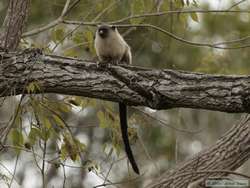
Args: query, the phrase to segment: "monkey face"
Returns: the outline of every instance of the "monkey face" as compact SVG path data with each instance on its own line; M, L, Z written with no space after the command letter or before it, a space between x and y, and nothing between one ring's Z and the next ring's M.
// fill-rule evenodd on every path
M110 32L114 32L116 28L114 26L102 25L100 26L99 26L97 31L99 36L104 39L105 38L107 38L110 33Z
M108 29L106 28L99 28L98 31L99 36L102 38L107 38L108 36Z

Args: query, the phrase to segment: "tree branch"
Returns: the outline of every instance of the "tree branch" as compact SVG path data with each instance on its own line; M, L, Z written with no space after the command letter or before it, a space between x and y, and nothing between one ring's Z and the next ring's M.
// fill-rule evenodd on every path
M236 44L244 41L250 38L248 36L241 38L228 41L216 42L213 43L196 42L185 39L176 35L175 34L160 27L155 25L144 23L146 24L116 24L112 25L115 26L119 28L136 28L151 29L162 33L167 36L172 38L175 40L191 46L203 47L207 47L212 48L223 50L234 50L238 49L249 48L250 46L249 44L244 45L230 46L228 45ZM63 20L62 23L72 25L92 26L96 27L96 26L101 23L97 22L83 22L79 21ZM110 24L110 22L107 23ZM227 45L229 46L224 46Z
M65 3L64 7L60 16L56 19L44 26L42 26L38 28L36 28L30 31L26 31L28 32L23 33L22 37L26 37L34 35L42 32L54 27L62 22L65 16L67 16L70 11L81 1L79 0L75 0L70 6L70 1L72 0L67 0Z
M115 65L105 66L100 66L95 63L78 59L55 56L45 55L36 50L26 51L22 53L16 53L2 54L2 62L0 65L0 94L1 97L12 94L15 89L15 94L19 94L23 92L23 88L27 82L37 81L43 90L36 92L57 93L69 95L78 95L87 97L103 99L116 102L124 102L128 105L140 106L147 106L156 109L167 109L179 107L211 110L229 112L241 113L250 111L250 76L235 76L213 75L180 71L168 70L153 70L126 65L114 66Z
M200 183L210 177L220 177L229 175L238 168L245 162L249 159L250 155L250 116L242 117L241 121L230 129L227 133L212 146L209 148L197 154L197 155L176 167L174 170L170 170L163 174L158 178L153 180L152 184L145 187L150 188L155 188L172 187L185 188L195 182ZM240 175L248 178L249 176Z

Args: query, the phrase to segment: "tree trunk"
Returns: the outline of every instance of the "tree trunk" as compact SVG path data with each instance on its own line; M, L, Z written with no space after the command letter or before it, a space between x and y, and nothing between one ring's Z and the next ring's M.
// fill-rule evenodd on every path
M244 116L239 123L234 126L222 137L215 144L209 148L204 150L182 164L179 164L176 168L172 169L161 175L158 179L154 179L152 184L145 187L150 188L186 188L191 185L195 182L200 183L204 182L208 177L219 177L229 175L226 171L233 171L240 167L245 162L249 159L250 155L250 116Z
M10 51L10 50L14 50L17 48L20 41L23 30L28 13L29 0L9 0L9 4L6 16L2 25L0 35L0 47Z

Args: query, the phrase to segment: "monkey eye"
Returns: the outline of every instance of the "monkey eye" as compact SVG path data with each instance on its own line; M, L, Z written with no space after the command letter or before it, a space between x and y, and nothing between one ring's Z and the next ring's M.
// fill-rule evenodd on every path
M111 27L114 31L116 28L116 26L111 26Z

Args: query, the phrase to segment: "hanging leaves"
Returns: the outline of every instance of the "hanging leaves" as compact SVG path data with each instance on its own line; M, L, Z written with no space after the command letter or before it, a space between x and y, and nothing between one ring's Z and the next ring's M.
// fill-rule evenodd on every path
M198 22L199 22L197 13L193 12L195 13L191 13L190 16L193 21Z
M18 146L17 147L16 149L15 147L15 151L17 152L18 155L21 151L21 148L18 148L19 147L23 147L24 140L22 132L18 129L14 128L16 129L12 129L10 133L11 141L14 146Z
M66 157L71 157L69 158L73 161L75 161L80 158L80 153L84 151L86 149L86 145L82 143L77 139L72 137L70 134L66 133L65 132L63 139L63 143L61 147L61 159L64 160L68 158Z

